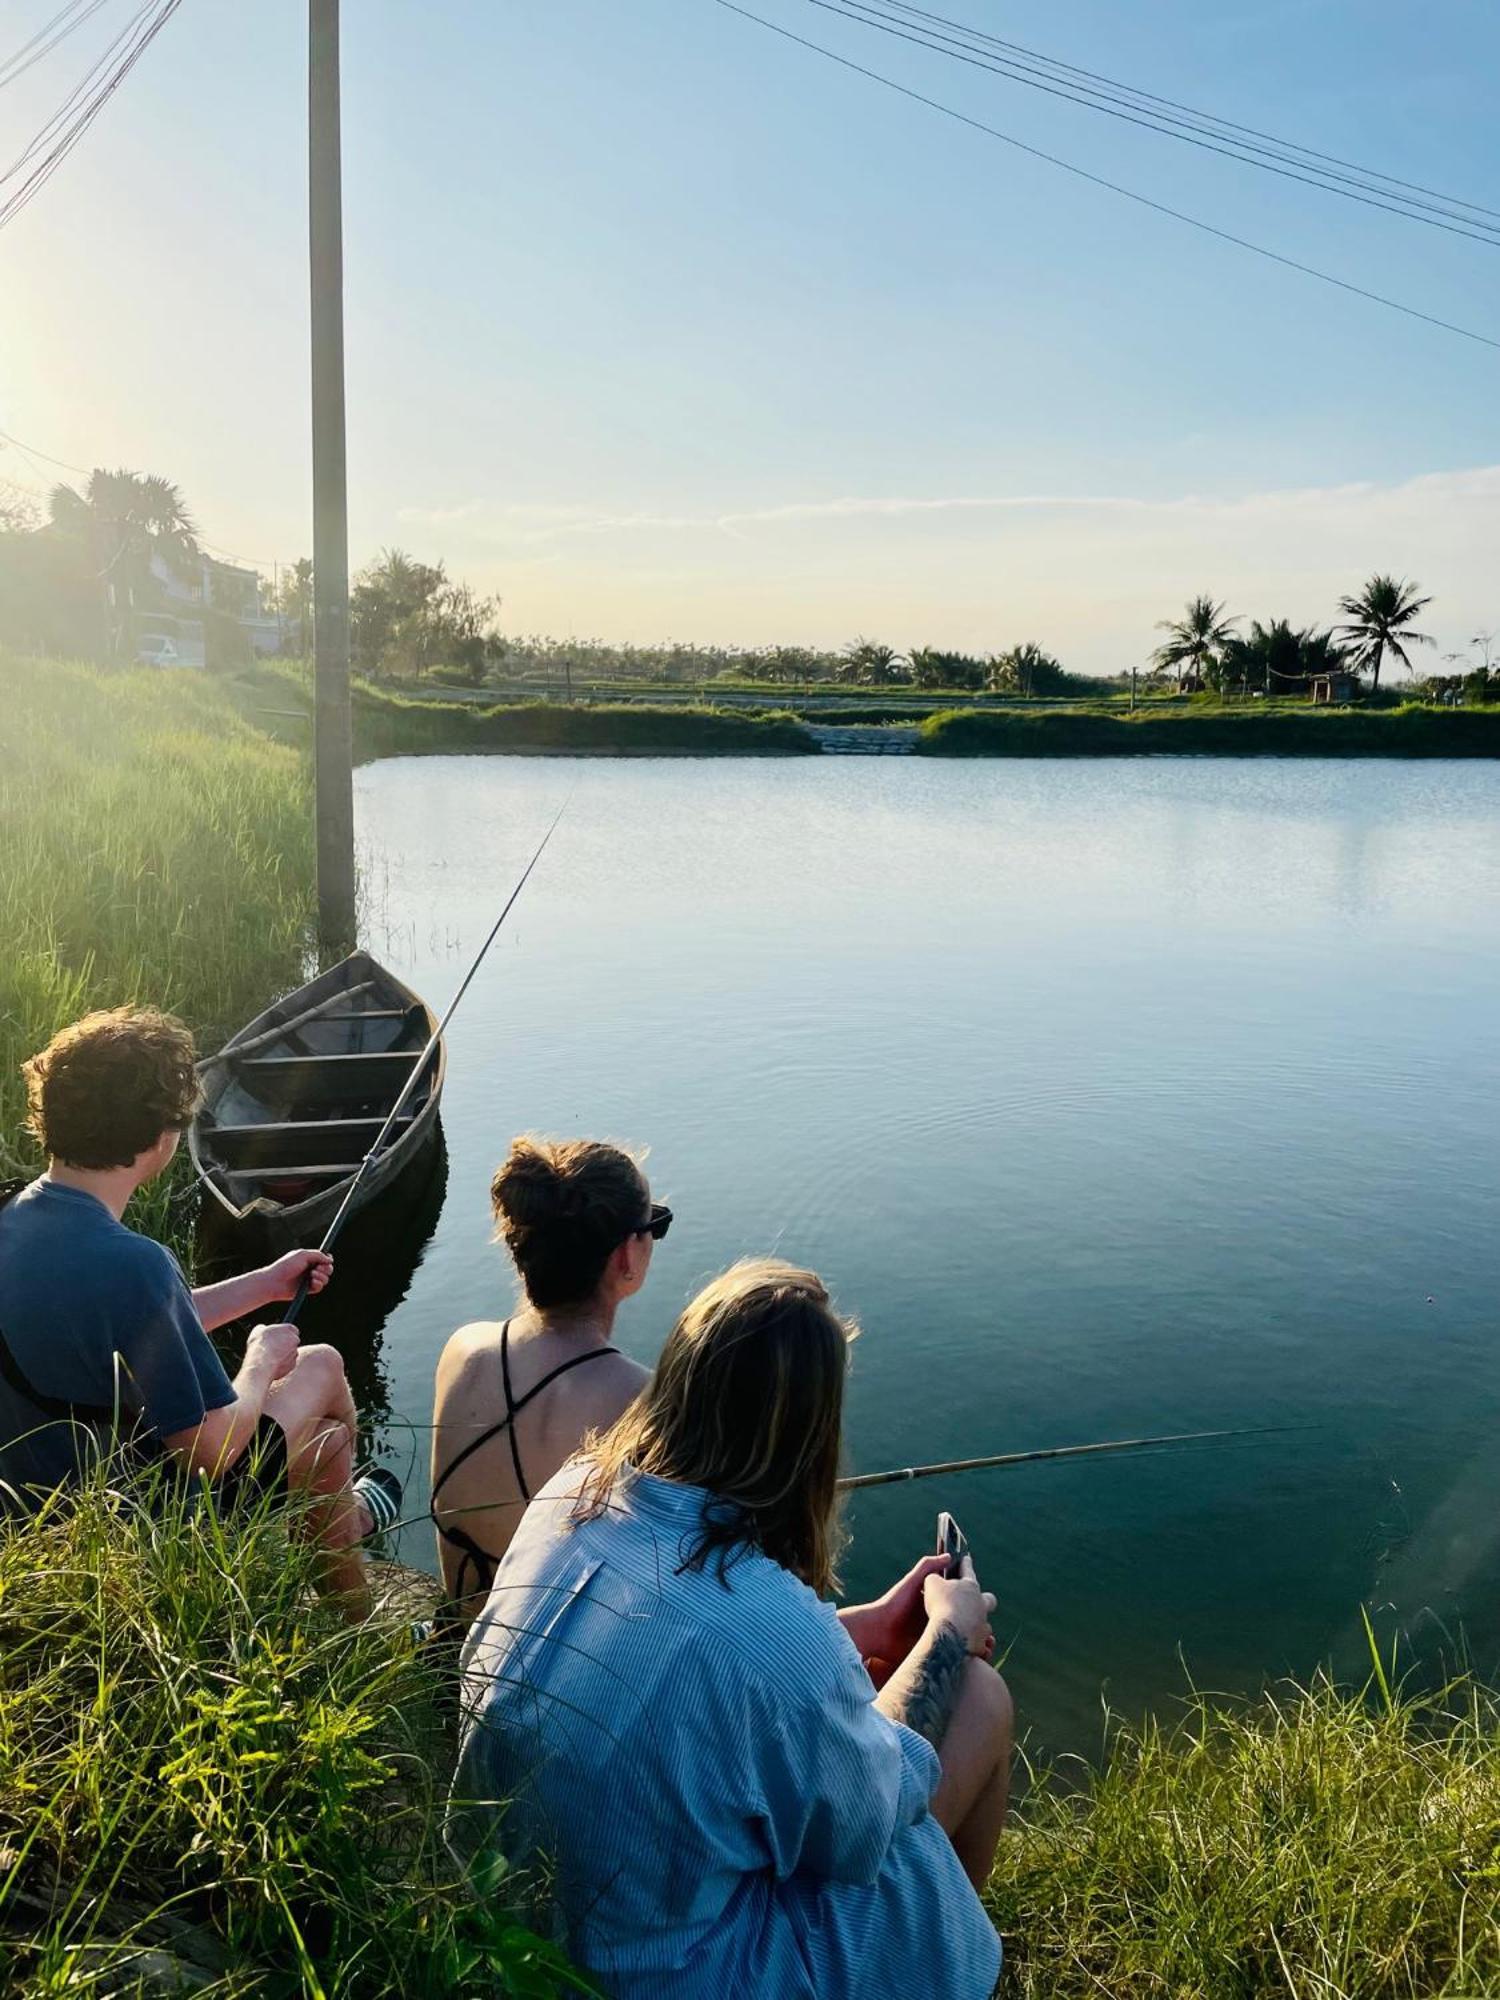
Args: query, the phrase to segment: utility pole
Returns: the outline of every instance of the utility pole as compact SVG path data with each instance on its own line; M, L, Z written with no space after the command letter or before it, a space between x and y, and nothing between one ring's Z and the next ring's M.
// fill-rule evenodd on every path
M319 950L325 964L348 952L355 943L355 886L352 784L352 736L349 683L348 554L344 384L339 41L339 0L309 0L309 178L315 691L314 756Z

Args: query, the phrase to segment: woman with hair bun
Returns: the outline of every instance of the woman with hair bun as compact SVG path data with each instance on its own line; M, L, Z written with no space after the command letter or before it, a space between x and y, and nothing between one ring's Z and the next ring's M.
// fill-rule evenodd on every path
M491 1201L498 1229L522 1281L523 1303L505 1322L477 1321L458 1330L447 1343L437 1370L431 1504L444 1583L453 1612L466 1624L481 1608L527 1503L592 1433L612 1427L649 1380L648 1371L610 1344L616 1311L645 1284L655 1242L666 1234L672 1211L651 1201L649 1186L635 1158L608 1143L523 1137L514 1140L491 1185Z

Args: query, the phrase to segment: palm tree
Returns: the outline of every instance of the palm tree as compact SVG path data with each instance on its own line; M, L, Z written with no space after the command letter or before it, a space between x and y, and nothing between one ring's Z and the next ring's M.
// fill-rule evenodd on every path
M1224 604L1216 604L1208 595L1201 595L1189 601L1182 618L1159 623L1158 628L1170 636L1152 653L1153 673L1176 672L1179 689L1184 679L1183 668L1190 665L1195 679L1206 680L1219 655L1232 638L1237 617L1226 617Z
M1057 692L1065 671L1061 662L1036 643L1028 641L1013 647L1008 653L992 656L988 666L987 684L995 691L1013 691L1028 697L1035 693L1045 694Z
M131 640L135 612L149 605L154 595L152 564L158 559L185 581L199 577L202 556L196 530L178 486L160 476L95 468L82 494L67 485L55 486L49 500L50 526L57 532L87 543L108 609L109 648L118 658Z
M866 685L888 685L907 679L905 664L898 653L888 645L859 637L846 649L837 678Z
M1406 644L1434 644L1430 636L1412 629L1412 622L1432 600L1416 595L1417 586L1381 573L1371 577L1357 595L1341 597L1339 607L1348 622L1338 629L1350 642L1355 666L1371 668L1372 688L1378 690L1382 662L1387 649L1414 674Z
M1268 626L1254 619L1247 637L1231 634L1216 665L1221 675L1237 679L1243 687L1258 686L1266 695L1304 693L1312 675L1336 672L1345 662L1345 655L1330 632L1308 628L1299 632L1284 619L1273 619Z

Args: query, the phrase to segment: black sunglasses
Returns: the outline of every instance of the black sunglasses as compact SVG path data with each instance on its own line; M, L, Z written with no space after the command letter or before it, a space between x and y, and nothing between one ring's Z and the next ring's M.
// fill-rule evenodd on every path
M666 1236L673 1220L673 1211L665 1205L652 1203L648 1220L629 1233L632 1235L649 1234L653 1240L659 1242Z

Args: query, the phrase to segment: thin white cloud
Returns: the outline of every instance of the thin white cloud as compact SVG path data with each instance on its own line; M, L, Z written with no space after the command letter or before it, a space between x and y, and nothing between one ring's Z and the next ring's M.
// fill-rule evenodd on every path
M1071 665L1105 673L1144 659L1157 639L1156 624L1199 590L1226 600L1235 613L1326 624L1336 620L1338 596L1378 569L1416 577L1435 602L1423 624L1439 640L1430 661L1500 623L1493 551L1500 528L1500 464L1379 483L1367 481L1238 493L847 495L680 513L632 507L470 501L441 522L410 508L403 519L433 532L433 547L483 588L502 593L513 630L595 631L616 639L840 643L856 631L983 652L1028 636L1044 642Z
M804 523L894 519L951 513L1076 513L1142 517L1184 515L1203 521L1287 515L1291 511L1333 512L1368 509L1371 505L1500 499L1500 465L1424 475L1388 486L1370 482L1262 491L1233 496L1192 494L1164 497L1122 494L1051 494L842 496L824 500L792 500L770 505L698 514L670 514L650 510L602 511L582 505L514 503L498 507L478 499L441 509L402 508L396 517L405 524L436 528L462 525L471 540L527 545L578 536L675 532L691 534L724 533L738 538L746 529Z

